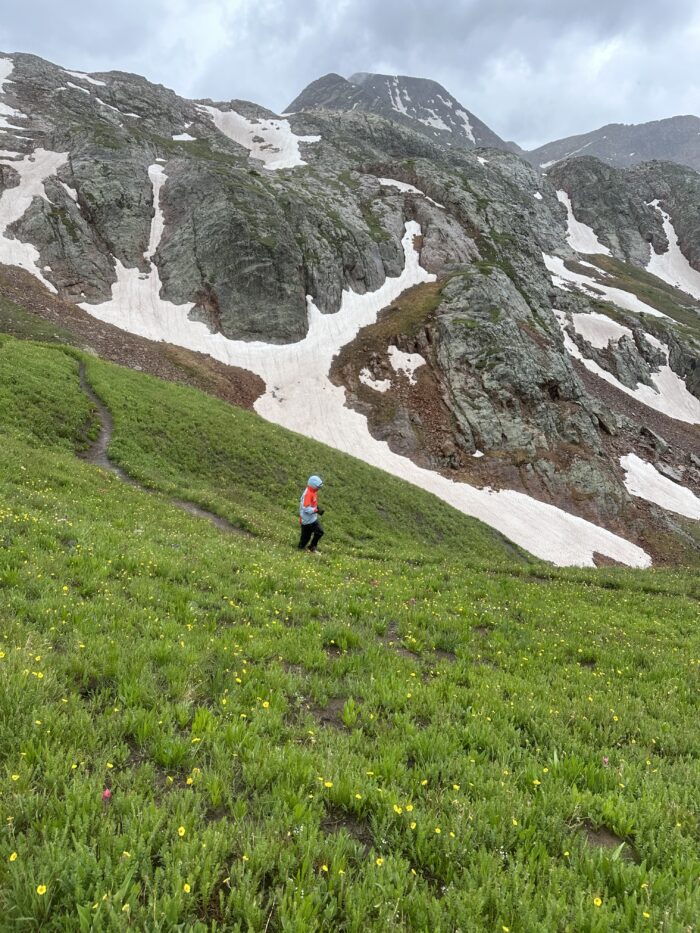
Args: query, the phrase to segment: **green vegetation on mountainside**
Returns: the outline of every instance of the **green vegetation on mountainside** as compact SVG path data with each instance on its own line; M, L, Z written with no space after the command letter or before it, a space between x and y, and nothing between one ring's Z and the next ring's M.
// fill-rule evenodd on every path
M520 557L488 530L423 493L352 460L195 392L86 358L87 377L115 415L114 458L155 491L151 495L78 460L73 453L94 431L74 352L0 337L0 930L453 930L686 930L700 916L697 695L700 666L696 579L681 572L559 571ZM296 501L308 471L325 475L328 532L321 561L294 551ZM169 505L172 494L199 501L255 533L251 537L228 534Z
M700 303L681 290L677 289L646 271L629 263L625 263L610 257L596 254L587 258L608 274L604 281L606 285L622 289L633 294L642 301L665 314L673 320L687 328L692 336L700 339ZM588 275L591 270L584 267L576 270ZM574 269L577 264L569 263Z

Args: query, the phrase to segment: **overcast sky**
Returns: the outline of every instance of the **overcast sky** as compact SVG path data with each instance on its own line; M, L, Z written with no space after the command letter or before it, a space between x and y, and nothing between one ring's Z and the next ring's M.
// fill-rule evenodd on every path
M3 0L0 22L0 50L32 52L71 69L93 71L116 69L137 72L188 97L245 98L280 112L308 82L331 71L347 76L357 70L430 77L440 82L498 134L527 148L613 122L637 123L679 114L700 114L700 0L452 0L181 0L120 0L117 4L90 0Z

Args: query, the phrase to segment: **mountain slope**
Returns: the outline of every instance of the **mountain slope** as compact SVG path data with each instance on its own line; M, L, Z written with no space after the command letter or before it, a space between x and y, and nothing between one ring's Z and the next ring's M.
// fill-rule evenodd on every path
M326 109L344 111L357 110L374 113L397 122L425 135L438 143L469 149L476 147L491 147L509 150L516 148L512 143L506 143L477 117L469 111L438 82L422 78L365 73L357 73L346 79L336 74L329 74L311 83L286 107L286 112Z
M558 161L580 154L594 156L611 165L624 168L652 160L669 160L700 171L700 117L687 115L639 124L610 124L588 133L573 136L551 142L523 154L531 163L546 171Z
M27 55L4 59L3 102L17 113L3 130L0 184L0 260L35 276L32 310L73 329L74 341L121 361L120 328L154 368L161 365L158 342L183 347L193 355L178 358L178 374L192 361L199 377L219 395L250 404L265 418L381 467L492 525L520 545L549 560L590 565L607 559L642 565L653 559L691 560L696 526L691 516L640 497L623 464L633 454L661 470L673 470L689 496L700 488L700 474L689 453L697 448L698 390L693 374L692 298L662 290L646 303L623 289L602 290L598 278L578 262L588 252L572 239L579 197L570 215L547 180L512 152L446 146L407 123L361 109L316 109L281 118L249 102L185 101L139 77L117 73L83 77ZM674 233L693 241L674 203L682 204L680 180L667 176L675 198L661 198L670 219L646 206L662 262L679 262ZM579 331L583 315L626 312L610 347L593 347ZM648 412L665 447L650 447L642 427ZM7 274L17 301L18 271ZM66 300L80 305L71 315L64 311ZM231 389L221 384L228 367Z
M136 929L287 928L350 930L359 920L366 929L455 929L469 916L472 927L585 928L593 913L608 928L635 931L642 921L691 926L698 911L694 800L699 794L692 658L698 657L697 576L675 572L564 571L524 561L488 530L389 476L195 392L55 348L0 338L0 609L0 744L4 765L0 915L5 926L61 931L75 926ZM74 456L95 434L93 406L79 382L79 361L116 417L112 454L156 491L138 489ZM297 554L295 514L302 463L325 470L328 537L323 559ZM172 496L201 499L253 533L227 533L169 503Z

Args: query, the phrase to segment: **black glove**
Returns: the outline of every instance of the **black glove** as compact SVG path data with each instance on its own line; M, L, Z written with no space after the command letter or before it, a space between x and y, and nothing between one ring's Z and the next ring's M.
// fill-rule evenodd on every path
M324 513L324 509L320 507L318 507L317 510L317 514L322 516Z

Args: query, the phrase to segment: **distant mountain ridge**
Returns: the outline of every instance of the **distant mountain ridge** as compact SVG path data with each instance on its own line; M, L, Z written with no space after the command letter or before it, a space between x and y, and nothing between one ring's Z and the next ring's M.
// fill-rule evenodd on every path
M345 112L358 111L372 113L410 128L441 145L466 149L495 148L519 154L542 171L565 159L580 155L595 156L611 166L627 168L652 160L672 161L700 171L700 117L692 115L677 116L639 124L609 124L589 132L555 140L531 150L524 150L517 143L503 139L440 84L430 79L398 75L358 72L347 78L332 72L310 83L286 108L287 114L322 110Z
M626 168L651 160L673 161L700 171L700 118L693 115L685 115L639 124L609 124L591 132L559 139L522 154L533 164L545 171L550 167L563 159L581 155L594 156L611 165L622 168Z
M373 113L406 125L439 143L469 149L480 147L490 147L516 152L522 151L516 144L505 141L463 105L440 84L432 79L358 72L347 79L337 74L330 73L309 84L287 107L287 113L321 109L344 111L358 110Z

